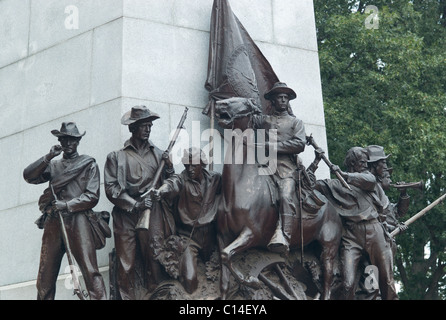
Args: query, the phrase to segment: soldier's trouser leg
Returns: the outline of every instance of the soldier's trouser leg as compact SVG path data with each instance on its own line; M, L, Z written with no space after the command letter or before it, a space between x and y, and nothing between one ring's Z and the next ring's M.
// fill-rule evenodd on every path
M382 225L377 220L375 223L368 225L367 236L367 252L369 253L371 264L377 267L379 277L378 281L382 299L385 300L398 300L398 295L395 287L393 269L393 259L392 244L386 239Z
M291 239L294 216L298 213L298 206L296 194L296 181L292 178L287 178L282 180L279 184L280 198L280 210L282 222L282 230L285 237L288 243L289 243Z
M155 289L161 281L162 277L162 270L161 266L156 257L159 253L162 248L160 247L160 243L162 243L162 238L155 238L151 237L151 232L146 230L137 230L137 236L138 242L141 249L143 266L143 273L145 285L147 290L151 291ZM150 225L150 228L156 228L152 225Z
M102 275L99 271L95 246L91 228L88 219L84 213L76 213L65 219L66 227L72 253L82 273L89 296L91 300L105 300L107 299L105 286Z
M342 299L349 300L353 300L357 286L357 271L359 263L363 253L363 245L361 241L364 237L361 226L353 224L348 226L344 225L344 226L341 244L341 253L340 257L342 265Z
M52 217L48 217L45 223L45 227L43 233L39 268L36 285L37 289L37 300L54 300L56 291L56 283L64 251L63 241L59 222L57 218Z
M137 244L135 227L138 219L138 215L129 214L116 208L113 211L113 227L117 265L117 281L120 295L123 300L136 300L136 266Z
M291 239L294 216L296 213L297 208L295 203L297 199L295 195L296 189L296 181L292 178L288 178L277 181L278 188L279 188L280 203L279 214L280 212L280 217L275 233L267 247L272 251L279 252L287 252L289 249L289 243Z
M159 202L155 202L151 211L149 232L145 231L139 233L141 248L143 253L145 266L147 274L147 281L148 289L151 290L155 289L162 281L166 279L166 274L156 257L161 249L164 242L165 234L165 227L163 217L163 212Z

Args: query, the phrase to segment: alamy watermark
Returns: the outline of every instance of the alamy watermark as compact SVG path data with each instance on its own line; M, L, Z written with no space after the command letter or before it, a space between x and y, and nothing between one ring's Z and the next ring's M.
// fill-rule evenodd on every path
M79 29L79 10L77 6L73 5L68 5L70 6L65 7L65 14L68 15L65 19L64 24L66 29L69 30L75 30Z
M377 7L373 5L367 5L364 12L365 14L369 14L365 20L365 28L368 29L379 29L379 11Z
M277 129L268 130L262 129L248 129L243 131L239 129L225 129L222 134L217 130L208 129L201 131L200 121L192 121L192 126L191 135L184 129L181 130L179 135L171 153L171 160L174 165L180 165L183 154L183 151L191 147L196 147L202 149L208 159L212 159L213 164L236 164L259 165L258 171L260 175L270 175L275 173L277 168ZM213 137L213 144L210 143L210 137ZM203 147L200 146L203 142L207 144ZM172 137L174 132L169 135Z
M76 288L79 288L79 283L75 283L75 279L73 277L72 273L80 274L80 272L79 268L75 265L68 265L63 272L67 274L64 280L64 285L66 289L72 290Z
M378 268L374 265L369 265L365 267L364 273L367 275L364 282L364 285L367 290L378 290L379 288L378 279L377 281L378 273Z

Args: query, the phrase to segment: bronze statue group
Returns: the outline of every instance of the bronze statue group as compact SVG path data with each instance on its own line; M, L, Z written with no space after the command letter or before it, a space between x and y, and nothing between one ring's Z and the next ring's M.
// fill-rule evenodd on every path
M207 261L214 250L218 250L222 260L221 289L223 298L227 297L227 276L239 273L230 266L233 254L254 247L286 256L292 251L315 239L320 241L326 256L321 256L321 264L337 255L341 263L341 288L337 296L330 295L333 267L328 262L325 276L328 280L321 296L325 299L355 299L355 294L361 286L358 275L363 263L377 267L378 295L381 299L398 299L393 272L393 259L396 249L394 240L389 233L396 228L406 228L397 219L407 213L410 199L404 186L400 187L401 194L397 203L391 203L385 193L391 183L390 176L392 169L387 167L387 156L381 146L354 147L347 151L344 171L332 164L330 170L341 178L317 180L314 173L325 155L323 149L315 148L315 160L308 168L304 167L299 156L309 142L302 121L295 117L289 103L298 95L284 83L277 83L265 95L273 107L270 115L263 115L257 107L239 117L234 117L232 121L257 129L274 130L278 135L273 147L277 154L276 171L255 183L259 190L239 190L236 182L229 183L231 170L237 170L236 165L228 165L222 174L207 170L208 161L203 151L194 147L184 150L182 161L185 170L176 175L169 153L158 148L150 139L150 134L160 117L145 106L136 106L123 115L121 124L128 127L131 136L124 144L123 148L109 153L103 170L105 195L112 204L112 227L108 229L108 212L97 213L94 209L100 199L100 168L93 157L79 154L77 149L84 135L73 122L63 122L60 129L51 132L60 141L45 155L25 168L23 174L26 181L33 184L50 183L38 202L42 215L37 222L43 231L40 262L37 281L37 299L55 299L57 278L64 253L70 254L78 264L86 286L85 294L92 300L107 299L106 288L98 266L96 251L103 247L112 229L114 240L117 291L120 299L129 300L139 299L137 291L141 286L150 292L166 279L177 278L187 293L196 292L198 285L198 260ZM256 200L259 193L267 195L272 205ZM143 215L149 221L147 230L138 226ZM315 220L315 226L304 225L301 217L309 221ZM311 234L317 226L318 235L307 239ZM236 102L226 100L226 106L232 107ZM170 256L165 253L168 246L172 249ZM250 182L247 176L239 185ZM236 173L239 180L244 177L241 172Z

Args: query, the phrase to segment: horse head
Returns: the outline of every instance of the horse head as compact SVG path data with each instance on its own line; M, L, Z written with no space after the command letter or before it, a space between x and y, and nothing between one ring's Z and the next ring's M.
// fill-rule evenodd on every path
M229 129L238 128L243 130L248 128L248 122L244 120L250 119L252 114L261 113L259 107L255 104L255 100L253 99L237 97L233 97L228 99L217 101L216 106L216 117L217 117L219 126L225 129Z

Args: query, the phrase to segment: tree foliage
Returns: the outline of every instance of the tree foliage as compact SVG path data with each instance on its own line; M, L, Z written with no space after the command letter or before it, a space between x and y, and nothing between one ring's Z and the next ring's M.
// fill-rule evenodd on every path
M329 153L332 163L342 164L347 150L354 146L381 145L390 156L388 161L394 169L392 177L394 181L415 182L421 180L427 183L424 192L409 190L412 200L408 215L400 220L406 220L446 192L446 0L396 0L390 1L314 0ZM409 230L397 237L398 249L395 274L401 285L400 299L446 299L446 206L442 204L434 208L425 216L410 226ZM372 13L365 9L370 5L376 6L379 20L369 21ZM395 190L388 194L391 201L397 202L398 195Z

